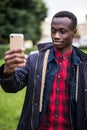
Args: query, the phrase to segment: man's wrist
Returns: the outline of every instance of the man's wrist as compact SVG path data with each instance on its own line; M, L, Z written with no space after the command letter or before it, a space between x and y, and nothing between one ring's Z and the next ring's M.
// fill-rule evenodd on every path
M8 78L11 74L12 73L3 73L2 78Z

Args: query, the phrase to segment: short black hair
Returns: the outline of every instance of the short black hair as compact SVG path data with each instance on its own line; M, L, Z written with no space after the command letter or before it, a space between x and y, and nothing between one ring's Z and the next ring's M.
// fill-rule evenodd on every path
M74 30L77 26L77 18L72 12L66 11L62 11L58 12L53 16L52 21L54 18L63 17L67 17L72 20L72 27Z

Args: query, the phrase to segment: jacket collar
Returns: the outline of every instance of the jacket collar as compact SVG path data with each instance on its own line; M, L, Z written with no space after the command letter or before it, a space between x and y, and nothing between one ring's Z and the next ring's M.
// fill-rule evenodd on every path
M74 65L78 65L82 62L81 61L76 52L73 47L72 60L72 64ZM49 57L48 58L48 62L51 62L52 60L56 60L55 59L53 48L51 48L50 51Z
M72 64L77 65L81 63L82 62L86 62L87 64L87 54L86 54L83 52L78 48L74 46L72 46L73 50L72 60ZM50 49L51 50L48 61L49 62L54 59L55 59L54 53L53 50L53 43L51 42L47 43L42 43L44 44L40 43L42 44L38 44L38 47L39 51L44 52L48 49Z
M78 65L82 62L81 61L76 52L73 47L72 59L73 66L74 65Z

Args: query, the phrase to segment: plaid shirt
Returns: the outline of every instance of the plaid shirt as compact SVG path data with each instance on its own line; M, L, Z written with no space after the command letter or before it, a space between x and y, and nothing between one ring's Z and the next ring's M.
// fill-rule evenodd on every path
M54 49L55 58L56 56L56 61L58 65L58 69L59 68L57 73L56 73L52 88L52 89L49 100L49 104L46 112L43 118L40 128L40 130L73 130L71 129L70 114L69 116L70 108L69 91L68 86L69 88L68 83L68 82L70 75L71 59L71 57L72 51L69 52L65 54L61 54L55 50Z

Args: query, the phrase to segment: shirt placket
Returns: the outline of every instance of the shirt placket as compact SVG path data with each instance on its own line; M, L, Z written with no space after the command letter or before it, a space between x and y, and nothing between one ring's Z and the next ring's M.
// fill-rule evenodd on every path
M58 60L57 58L58 70L56 78L56 88L55 92L56 96L55 105L56 106L55 109L55 119L54 123L55 121L54 125L54 129L57 130L58 130L58 118L59 114L58 116L59 111L58 113L58 107L60 104L60 99L59 101L60 94L60 90L61 76L62 62L63 58L61 57L60 56Z

